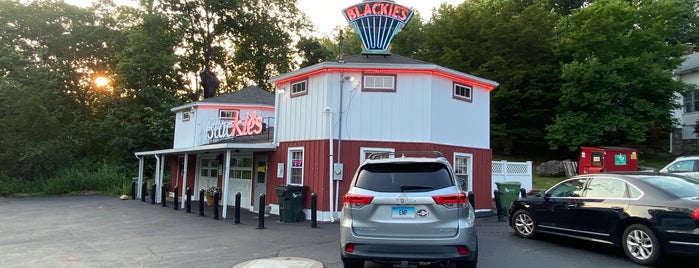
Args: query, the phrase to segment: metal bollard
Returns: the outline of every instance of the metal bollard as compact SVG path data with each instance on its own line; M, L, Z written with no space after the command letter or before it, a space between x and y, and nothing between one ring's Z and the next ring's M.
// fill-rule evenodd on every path
M192 189L189 187L187 187L186 190L186 211L187 213L191 213L191 201Z
M259 203L258 222L258 227L257 225L256 229L265 229L264 222L264 208L266 203L265 200L265 195L266 194L262 193L259 198Z
M154 182L153 185L151 187L151 194L150 192L151 198L151 204L156 204L155 198L156 188L157 186Z
M500 194L498 190L494 190L494 194L495 198L496 208L498 220L500 222L505 222L503 212L501 206Z
M142 183L141 192L141 202L145 202L145 198L147 194L147 187L146 182L144 182Z
M199 193L199 216L205 216L204 211L204 205L205 199L204 201L205 190L203 189L201 189Z
M136 182L134 181L132 181L131 186L131 199L134 200L135 200L136 196Z
M241 198L241 194L239 191L235 196L234 218L234 223L236 224L240 224L240 208Z
M311 195L311 228L317 228L317 195L314 191Z
M527 194L525 189L524 188L520 188L520 194L521 198L523 198L527 197Z
M469 191L467 196L468 198L469 203L474 210L475 212L475 197L473 192L471 191Z
M167 207L166 202L166 198L167 194L166 193L166 189L165 185L161 185L161 206L166 207Z
M219 218L219 197L219 192L217 191L215 191L213 197L214 202L213 203L213 219L218 220Z
M173 204L174 210L179 210L178 193L178 187L177 185L174 189L174 200Z

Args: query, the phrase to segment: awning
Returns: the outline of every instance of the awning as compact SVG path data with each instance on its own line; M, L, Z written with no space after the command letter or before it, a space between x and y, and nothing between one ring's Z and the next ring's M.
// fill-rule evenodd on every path
M187 153L194 153L212 151L238 150L243 151L257 152L268 151L272 151L276 150L277 146L275 143L218 143L214 144L210 144L192 147L188 147L168 149L149 151L135 152L136 157L146 156L153 155L167 155Z

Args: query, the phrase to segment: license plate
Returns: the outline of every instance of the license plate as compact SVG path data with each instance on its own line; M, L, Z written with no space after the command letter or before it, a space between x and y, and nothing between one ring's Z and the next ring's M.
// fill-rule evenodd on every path
M415 218L415 208L413 207L393 207L392 210L392 218L401 219L410 219Z

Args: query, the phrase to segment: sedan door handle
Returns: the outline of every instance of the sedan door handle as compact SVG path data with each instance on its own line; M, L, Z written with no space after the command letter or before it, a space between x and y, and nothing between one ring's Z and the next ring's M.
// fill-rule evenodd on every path
M565 205L567 206L565 207L571 208L575 208L577 205L574 203L570 203Z
M610 208L614 209L612 210L618 211L622 211L625 209L622 207L615 206Z

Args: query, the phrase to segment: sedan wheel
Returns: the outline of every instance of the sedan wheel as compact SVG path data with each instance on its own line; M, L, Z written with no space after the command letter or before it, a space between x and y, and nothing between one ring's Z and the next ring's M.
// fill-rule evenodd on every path
M512 219L514 222L514 229L517 234L518 235L525 238L529 238L533 237L536 233L536 228L534 220L527 211L523 210L518 210L513 214Z
M623 248L628 258L637 263L643 265L653 265L658 263L661 259L661 251L659 242L653 231L645 225L639 224L633 224L626 228L623 234Z

